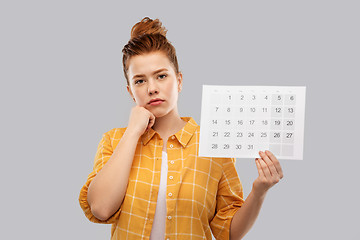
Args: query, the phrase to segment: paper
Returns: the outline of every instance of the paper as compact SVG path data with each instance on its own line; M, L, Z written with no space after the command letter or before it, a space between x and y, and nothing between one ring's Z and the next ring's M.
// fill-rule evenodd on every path
M305 97L306 87L268 86L235 86L203 85L201 115L199 156L210 157L220 157L253 158L259 157L258 151L270 150L278 159L284 159L303 160L303 154L304 128L305 106Z

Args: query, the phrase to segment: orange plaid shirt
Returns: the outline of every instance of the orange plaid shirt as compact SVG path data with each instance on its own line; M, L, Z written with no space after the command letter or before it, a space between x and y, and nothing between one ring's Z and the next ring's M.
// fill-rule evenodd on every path
M214 158L198 156L200 126L190 117L182 117L187 123L181 130L169 138L167 142L168 168L166 203L167 213L165 233L165 239L212 239L211 231L216 239L229 239L230 224L233 216L243 203L243 189L235 168L235 158ZM87 201L87 193L89 184L110 158L126 129L127 128L114 128L104 134L98 146L95 158L93 171L89 175L85 184L80 191L79 202L87 218L92 222L112 224L111 233L111 240L124 239L149 239L152 227L156 206L161 174L161 162L163 142L158 133L152 129L147 130L139 139L136 149L130 173L128 185L125 197L118 211L106 221L101 221L94 216Z

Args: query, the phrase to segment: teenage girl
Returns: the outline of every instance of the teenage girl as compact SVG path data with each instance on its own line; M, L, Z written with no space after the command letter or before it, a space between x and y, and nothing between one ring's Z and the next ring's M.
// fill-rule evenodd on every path
M212 234L217 239L242 239L253 225L259 213L267 191L283 177L282 169L276 157L270 151L260 152L255 161L259 176L254 182L248 197L244 201L242 186L236 171L234 158L219 158L199 157L198 153L200 128L192 117L179 117L177 102L182 88L183 76L179 69L175 49L166 37L166 30L158 19L153 20L146 17L132 27L130 41L123 47L123 69L127 84L127 90L136 105L132 108L127 128L115 128L103 134L95 156L94 167L80 193L79 202L86 216L91 222L112 224L111 239L212 239Z

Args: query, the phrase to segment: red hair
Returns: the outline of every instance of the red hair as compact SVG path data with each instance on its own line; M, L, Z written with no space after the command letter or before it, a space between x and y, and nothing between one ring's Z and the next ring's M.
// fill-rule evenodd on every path
M158 19L153 20L148 17L144 17L141 21L137 23L132 27L131 34L131 38L127 44L124 47L122 51L123 53L123 69L126 80L128 85L129 85L128 73L129 61L132 56L140 55L157 51L163 52L168 58L173 65L176 73L179 73L178 61L177 60L176 51L172 44L167 40L166 36L167 30Z

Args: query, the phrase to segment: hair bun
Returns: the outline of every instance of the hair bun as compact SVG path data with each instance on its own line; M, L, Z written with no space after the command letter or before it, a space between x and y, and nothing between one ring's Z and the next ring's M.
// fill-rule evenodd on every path
M158 19L153 20L148 17L144 17L141 21L137 23L132 27L131 34L131 38L136 38L146 34L160 34L166 37L166 35L167 31L165 27L163 27L161 21Z

